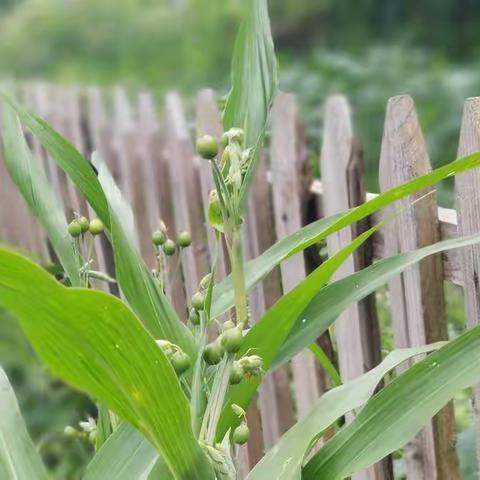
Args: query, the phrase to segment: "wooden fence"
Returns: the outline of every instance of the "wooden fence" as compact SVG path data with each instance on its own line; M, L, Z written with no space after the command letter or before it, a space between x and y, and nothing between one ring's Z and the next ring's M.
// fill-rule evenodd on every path
M212 231L205 227L205 206L213 185L208 163L196 157L192 142L196 130L218 136L222 133L220 119L213 91L203 89L196 98L195 114L187 116L178 94L168 94L159 117L153 96L145 91L132 96L120 88L106 92L96 89L63 88L40 84L26 85L21 93L25 103L72 141L87 158L95 150L100 152L135 211L140 240L139 247L148 265L153 266L155 259L149 236L162 218L173 235L186 228L193 233L194 247L186 250L182 263L183 281L177 280L169 289L176 309L185 317L187 300L208 270L214 247ZM368 195L364 189L361 146L355 135L348 103L341 95L330 98L325 107L322 149L319 162L323 180L311 179L303 128L294 97L280 93L273 108L270 147L263 153L252 191L246 222L244 245L248 258L257 256L276 241L310 221L362 203ZM467 325L480 322L480 250L476 246L425 259L389 283L390 307L396 347L416 346L448 337L443 288L444 279L463 287ZM480 169L456 177L457 211L437 207L435 191L422 198L374 236L367 246L345 262L337 278L361 269L375 258L384 257L444 239L480 231ZM240 450L239 457L243 474L258 461L264 449L268 448L332 386L308 350L294 358L290 365L268 376L247 416L253 433L248 445ZM380 159L380 187L382 191L432 169L412 98L400 95L388 101ZM317 341L338 363L344 382L371 369L381 358L380 333L373 296L345 310L335 325L336 348L327 334ZM404 448L408 480L458 479L453 406L449 405ZM0 148L0 240L32 252L39 257L49 257L48 242L11 183L2 160ZM318 262L314 251L288 259L250 294L251 317L256 320L280 295L294 287ZM75 213L88 214L87 204L35 140L26 133L33 151L43 159L47 174L70 219ZM480 98L466 100L459 145L459 156L480 150ZM368 225L366 221L328 238L328 252L334 253ZM391 460L386 459L353 478L382 480L392 478ZM111 252L105 240L97 239L95 248L97 267L112 273ZM227 258L221 253L218 271L224 277L229 268ZM475 430L480 441L480 411L474 407ZM474 391L474 405L480 405L480 390ZM407 206L411 199L399 202ZM480 458L479 440L476 455Z

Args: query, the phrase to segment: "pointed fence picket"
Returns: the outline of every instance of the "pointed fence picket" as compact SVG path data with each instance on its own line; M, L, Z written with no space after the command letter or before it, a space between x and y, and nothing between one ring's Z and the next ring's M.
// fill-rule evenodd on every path
M195 115L190 117L178 93L166 96L164 117L158 114L158 106L151 92L131 92L119 87L111 91L97 88L61 87L44 84L28 84L19 88L19 98L69 139L88 160L95 149L105 161L135 212L140 250L148 266L155 269L156 257L149 235L164 221L172 238L183 230L191 230L195 245L169 260L171 280L168 293L181 318L185 320L191 295L197 290L200 279L208 272L211 261L218 254L216 279L224 278L230 270L224 244L219 246L206 220L209 192L214 188L208 163L196 157L192 140L198 132L220 136L222 131L219 110L213 90L202 90L196 98ZM273 107L270 143L261 154L245 219L245 258L255 258L279 239L305 225L306 205L316 204L323 215L343 211L375 195L364 191L361 149L352 123L349 105L345 97L335 96L326 101L320 165L322 180L309 178L306 146L294 97L279 93ZM467 325L480 323L480 247L471 247L426 259L390 282L390 307L396 347L413 346L447 338L443 280L463 286ZM364 268L372 260L456 236L480 231L480 168L456 177L457 210L438 208L433 188L419 193L389 209L400 214L373 236L366 246L345 262L335 279ZM239 449L239 462L243 476L297 419L305 414L331 384L309 351L304 351L288 365L267 376L248 414L253 436L246 447ZM406 95L390 99L387 106L379 169L381 191L431 170L429 158L412 99ZM380 333L373 296L348 308L340 317L326 342L337 346L331 360L338 364L343 381L351 380L374 367L381 360ZM452 405L447 405L405 448L407 479L459 479ZM49 259L51 252L46 238L9 179L0 147L0 241L34 253L39 258ZM311 258L299 254L275 269L249 296L252 322L257 320L283 294L299 283L313 266ZM45 166L46 174L68 217L88 214L88 205L36 140L26 131L29 145ZM466 100L458 156L480 150L480 98ZM385 211L329 237L327 247L331 255L365 229L386 217ZM95 240L95 267L114 275L112 252L105 238ZM354 479L383 480L392 478L391 459L387 459L356 475ZM480 460L480 386L474 390L474 416L477 438L477 456ZM120 293L110 284L110 292Z

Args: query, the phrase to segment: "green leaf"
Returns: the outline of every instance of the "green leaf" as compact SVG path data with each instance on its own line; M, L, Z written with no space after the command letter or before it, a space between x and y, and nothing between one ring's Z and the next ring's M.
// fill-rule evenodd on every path
M73 240L69 235L67 230L68 226L61 204L57 198L47 178L40 162L31 152L25 140L24 134L15 112L6 104L2 110L2 131L3 135L6 166L11 177L33 214L39 221L45 230L63 268L74 286L79 286L81 282L79 274L79 257L75 252Z
M96 454L88 466L83 480L118 480L147 479L152 470L157 462L161 462L163 464L165 480L172 478L164 463L159 458L158 453L152 445L145 438L140 432L126 423L122 423L109 438L99 451Z
M317 237L326 229L333 225L341 216L341 214L337 214L313 222L292 234L278 241L261 255L254 259L247 262L244 266L245 270L246 286L249 291L252 288L262 280L274 268L282 262L294 254L307 248L316 242ZM234 304L234 296L231 276L230 276L214 286L213 295L213 300L211 316L214 318L220 315L229 309Z
M29 128L47 150L58 165L71 179L90 204L110 234L115 256L118 281L121 288L131 306L153 335L157 338L165 338L180 346L187 352L191 352L193 348L193 337L179 320L162 291L158 287L149 270L141 258L137 249L124 229L121 215L111 215L107 199L93 167L70 143L46 123L0 92L0 96L16 111L22 123Z
M98 291L63 287L41 268L23 257L4 249L0 249L0 305L17 317L24 331L38 354L54 373L78 389L88 392L144 434L158 450L177 479L213 479L213 473L208 460L194 437L191 427L189 405L170 363L147 330L141 324L130 309L117 298Z
M360 235L352 242L326 261L315 270L302 282L296 287L277 301L249 331L245 337L238 355L242 356L251 350L262 357L265 370L268 370L276 353L284 342L298 317L320 289L338 269L347 257L352 253L376 231L380 228L382 224L378 224ZM239 423L239 418L234 413L230 406L234 403L240 406L246 410L250 401L259 385L261 380L255 376L229 389L217 431L217 441L223 438L230 427Z
M247 271L247 286L251 288L276 266L283 261L293 255L324 239L330 235L376 212L400 199L426 187L435 184L441 180L476 167L480 165L480 153L476 153L454 161L429 173L386 191L367 202L342 214L337 214L323 219L305 227L294 234L280 241L281 247L276 244L269 249L263 254L251 261ZM233 292L231 292L231 281L229 277L217 286L214 293L214 300L219 303L213 307L212 314L217 315L224 312L233 305ZM255 272L258 267L259 273Z
M92 160L98 172L98 178L108 202L110 217L110 233L114 256L117 279L122 291L133 309L143 320L146 326L155 337L167 339L181 346L184 351L190 355L194 355L195 349L193 337L186 326L179 321L173 308L166 298L159 284L145 264L137 248L138 241L135 226L133 213L130 206L123 197L105 163L98 155L94 154Z
M392 352L374 369L350 382L333 389L323 395L309 413L286 432L275 446L261 459L248 476L246 480L260 480L274 478L278 480L301 480L301 469L305 456L322 433L326 429L340 417L351 411L360 407L372 396L378 384L387 373L409 358L438 349L446 343L440 342L436 344L406 349L400 349Z
M323 288L299 317L272 363L271 368L276 368L287 361L317 338L329 328L340 314L350 305L372 293L395 276L424 258L431 255L453 249L480 243L480 234L456 239L446 240L414 251L410 251L380 260L368 267L347 277L341 279Z
M432 416L436 414L458 391L476 384L480 379L480 326L477 326L449 343L406 371L371 399L351 424L345 427L320 449L308 463L304 469L302 477L307 480L322 478L340 480L367 467L408 442Z
M245 133L244 147L256 150L262 143L266 125L278 82L277 66L270 26L267 0L246 0L245 5L245 16L236 39L231 68L231 77L232 87L228 97L223 117L224 130L235 127L242 128ZM244 207L255 168L256 160L259 156L255 154L249 164L241 186L240 199L241 209Z
M0 367L0 478L5 479L14 479L47 480L48 476L42 461L29 435L20 411L14 392L4 371Z

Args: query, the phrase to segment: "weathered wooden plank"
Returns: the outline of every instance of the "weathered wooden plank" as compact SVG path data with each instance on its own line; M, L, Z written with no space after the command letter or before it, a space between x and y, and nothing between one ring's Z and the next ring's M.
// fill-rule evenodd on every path
M424 260L390 282L391 311L395 342L397 347L417 346L447 338L447 327L443 291L443 276L441 259L438 255ZM385 190L432 170L411 96L398 96L388 101L380 159L380 187ZM405 449L406 454L407 476L412 479L459 479L458 464L455 449L454 413L452 403L435 417ZM439 230L435 192L431 188L419 192L410 199L426 196L414 205L409 207L409 198L398 202L406 209L385 227L385 248L388 254L411 250L439 241Z
M297 166L297 110L293 97L286 94L279 94L274 104L272 116L271 166L274 213L276 236L280 239L302 227ZM315 359L310 352L304 351L296 356L292 361L292 368L293 372L298 416L302 417L309 411L321 392ZM281 264L281 274L283 290L285 294L297 285L305 276L306 270L303 256L294 256Z
M174 200L174 210L176 229L177 234L184 230L191 231L193 242L191 247L182 251L182 267L186 292L189 299L198 289L199 280L209 271L209 260L205 224L200 185L192 143L180 97L175 93L169 93L166 100L166 145L170 167L170 178Z
M363 168L360 148L354 136L350 110L345 98L341 96L334 96L327 100L325 111L325 120L320 165L324 188L323 207L325 215L332 215L365 202L365 193L362 176ZM351 306L339 316L335 324L335 333L341 378L345 381L350 381L376 366L381 359L380 338L374 298L373 296ZM327 242L329 253L334 254L351 242L358 234L365 230L366 222L352 226L328 237ZM346 260L334 276L335 280L344 277L365 267L369 259L367 250L363 247ZM352 476L356 479L383 479L392 477L389 467L390 462L386 460Z
M455 180L456 202L458 217L458 236L480 233L480 169L477 169L458 175ZM473 246L460 249L458 257L463 278L466 322L470 328L480 323L480 287L479 283L480 267L480 246ZM471 154L480 150L480 96L465 100L458 152L459 157ZM480 385L474 387L473 404L477 462L480 467Z

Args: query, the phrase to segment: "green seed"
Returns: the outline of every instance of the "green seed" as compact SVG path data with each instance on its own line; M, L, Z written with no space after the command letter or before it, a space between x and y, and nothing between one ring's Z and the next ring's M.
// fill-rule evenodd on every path
M221 343L226 352L230 353L234 353L238 352L241 346L243 339L243 335L242 331L239 327L235 327L227 330L222 333L221 338Z
M91 221L89 225L89 230L91 234L95 236L100 234L104 231L104 226L102 222L98 218L91 220Z
M163 245L163 249L164 253L168 256L171 256L175 254L176 250L176 245L174 241L170 239L167 239Z
M189 314L189 319L190 323L196 326L200 325L200 316L198 312L193 308L191 308Z
M223 356L224 352L222 346L217 342L213 342L205 346L203 354L203 358L208 365L214 365L218 364L221 360Z
M230 384L234 385L238 384L243 380L244 372L242 367L238 362L234 362L230 374L229 380Z
M89 220L85 217L81 217L77 219L78 223L80 224L82 229L82 233L86 233L89 229L90 224Z
M190 358L187 354L182 351L176 351L172 356L170 360L175 371L178 375L182 375L185 371L189 369L191 364Z
M245 444L248 440L250 435L250 431L248 427L245 423L242 423L234 430L233 435L233 441L236 443L241 445Z
M217 140L213 137L209 135L203 135L197 139L196 146L197 151L200 156L205 159L211 160L211 159L215 158L218 153L218 145Z
M179 247L185 248L191 245L192 241L191 233L187 231L183 231L178 235L177 239L177 243Z
M68 226L68 232L71 236L75 238L80 236L82 232L82 228L80 224L77 220L73 220Z
M157 230L152 233L152 241L153 245L158 246L160 246L164 244L167 239L165 234L164 232L160 230Z
M191 303L192 303L192 307L198 311L200 311L204 309L205 303L205 295L201 292L197 292L192 296Z

